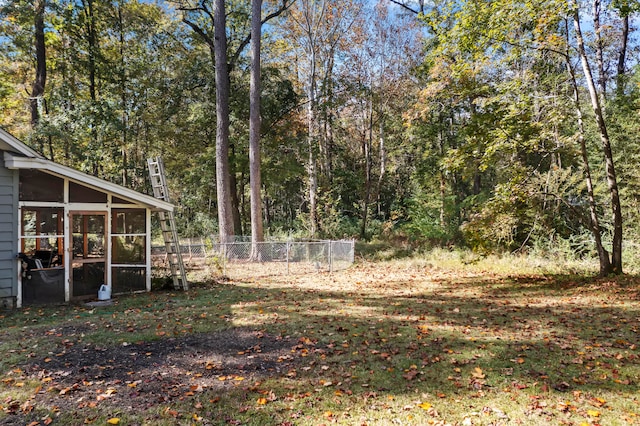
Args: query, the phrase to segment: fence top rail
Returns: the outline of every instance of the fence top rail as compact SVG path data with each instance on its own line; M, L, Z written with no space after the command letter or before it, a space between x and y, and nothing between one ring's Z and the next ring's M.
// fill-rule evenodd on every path
M256 242L254 243L250 241L237 241L222 243L215 241L210 244L217 245L240 245L259 244L263 245L286 244L304 245L305 244L309 245L318 244L339 244L352 245L356 242L353 239L349 240L344 239L342 240L276 240ZM205 246L208 244L201 240L199 241L195 239L179 239L180 245L189 246ZM152 248L160 248L164 247L164 244L154 243L156 244L152 244Z
M249 241L235 241L223 243L215 241L211 244L218 245L247 245L256 244L260 245L287 244L301 245L308 244L306 245L327 244L343 244L350 245L354 244L354 240L308 240L304 241L300 240L272 240L270 241L253 242ZM198 243L194 245L201 245Z
M336 242L334 241L355 242L355 239L349 239L345 238L337 240L329 239L298 238L288 237L266 236L264 241L260 242L317 242ZM241 235L239 236L230 236L229 239L230 241L225 244L238 243L251 243L251 236ZM218 235L210 235L209 238L214 242L218 244L220 240Z

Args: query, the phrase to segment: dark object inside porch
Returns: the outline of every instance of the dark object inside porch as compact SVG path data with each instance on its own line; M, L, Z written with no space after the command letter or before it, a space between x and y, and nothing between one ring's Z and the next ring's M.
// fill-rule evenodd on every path
M63 266L49 267L44 267L44 261L48 266L54 264L55 255L50 251L37 251L33 256L29 256L24 253L19 253L17 257L21 262L22 288L22 301L24 306L51 303L61 303L65 301L65 294L64 281L65 271Z
M33 269L29 271L28 277L24 277L22 282L23 296L23 306L32 305L56 303L63 303L65 299L64 278L65 274L64 267L58 265L58 267L38 269Z

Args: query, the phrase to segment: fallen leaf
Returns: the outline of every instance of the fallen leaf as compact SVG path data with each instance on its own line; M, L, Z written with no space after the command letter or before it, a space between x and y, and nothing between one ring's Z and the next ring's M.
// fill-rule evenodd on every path
M113 425L118 425L120 423L120 419L118 418L111 418L107 420L107 423Z
M418 371L413 369L408 371L401 376L407 380L412 380L418 375Z
M480 367L475 367L473 373L472 371L472 376L475 378L480 379L484 379L486 376Z
M418 404L418 407L422 408L424 410L428 410L433 406L428 402L424 402L420 404Z

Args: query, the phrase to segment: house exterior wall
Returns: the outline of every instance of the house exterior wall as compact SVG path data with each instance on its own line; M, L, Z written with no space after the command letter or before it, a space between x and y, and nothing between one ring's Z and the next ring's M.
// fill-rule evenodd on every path
M18 173L14 170L7 169L2 161L0 161L0 308L5 307L12 307L15 302L15 297L17 294L17 270L16 251L18 224Z

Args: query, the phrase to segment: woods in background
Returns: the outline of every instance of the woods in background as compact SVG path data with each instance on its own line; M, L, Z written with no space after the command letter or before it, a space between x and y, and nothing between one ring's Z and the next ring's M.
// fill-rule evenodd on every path
M266 234L285 233L308 237L398 238L426 245L464 245L481 252L558 249L599 256L601 274L622 272L622 242L638 240L638 174L639 136L637 43L633 30L639 4L635 1L458 1L406 1L262 0L262 19L260 99L259 135L261 211ZM162 154L169 174L184 236L218 232L220 203L235 235L251 232L250 161L251 3L244 1L199 0L151 3L131 0L8 0L0 6L3 36L0 40L0 125L53 160L139 190L147 186L145 158ZM229 121L221 127L215 113L226 107ZM226 37L224 52L216 50L216 41ZM226 9L224 22L215 16L222 4ZM218 198L222 187L230 192Z

